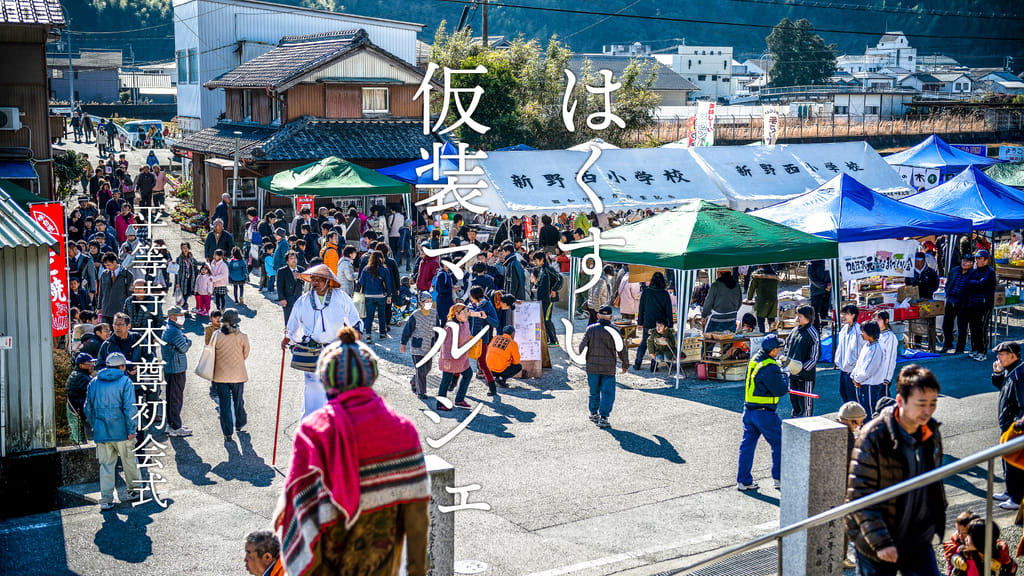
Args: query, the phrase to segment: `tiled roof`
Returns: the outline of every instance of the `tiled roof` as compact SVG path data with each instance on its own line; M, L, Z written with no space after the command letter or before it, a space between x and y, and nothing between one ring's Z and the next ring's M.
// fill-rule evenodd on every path
M183 150L213 155L233 157L235 148L235 131L242 132L239 137L240 158L251 159L253 146L275 133L276 129L264 126L252 126L221 122L213 127L202 130L183 139L174 144L173 148Z
M59 0L0 0L0 22L10 24L39 24L64 27L65 21Z
M412 160L420 157L420 148L432 149L433 143L440 141L432 135L423 135L422 122L417 120L382 119L378 120L313 118L306 116L289 124L252 150L252 156L258 160L291 161L320 159L331 155L351 160L363 159Z
M343 52L370 41L364 29L342 31L301 36L286 36L280 41L279 45L266 53L244 63L233 70L205 84L206 88L275 88L284 84L289 80L313 70L333 59Z
M568 67L576 74L578 82L586 59L590 61L593 73L599 70L606 69L611 71L614 79L618 81L631 60L635 60L653 64L653 69L658 73L652 90L674 90L699 91L699 87L675 72L670 68L651 57L636 57L593 55L575 55L569 60Z
M0 189L0 248L25 247L51 245L56 243L53 237L49 234L19 206L13 201L10 195Z

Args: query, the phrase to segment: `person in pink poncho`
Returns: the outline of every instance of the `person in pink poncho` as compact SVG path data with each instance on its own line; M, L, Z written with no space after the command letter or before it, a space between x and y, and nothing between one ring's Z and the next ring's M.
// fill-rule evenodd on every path
M289 576L352 574L375 576L397 576L402 568L403 543L407 575L422 576L427 572L429 482L418 432L409 419L395 412L371 387L378 376L377 357L350 326L338 331L340 340L324 348L318 360L317 373L327 393L328 403L302 420L295 436L291 465L276 512L274 524L281 541L281 561Z

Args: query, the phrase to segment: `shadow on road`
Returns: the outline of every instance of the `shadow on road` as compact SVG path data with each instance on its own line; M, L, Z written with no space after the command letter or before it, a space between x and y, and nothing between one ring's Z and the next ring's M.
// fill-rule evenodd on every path
M151 515L165 510L153 501L138 507L123 506L115 511L103 513L103 524L94 537L94 542L101 553L127 563L142 563L153 554L152 540L148 533L147 526L153 522ZM171 500L165 500L170 506Z
M608 428L607 432L619 442L622 449L628 452L651 458L660 458L676 464L684 464L685 460L681 457L675 447L666 439L659 435L655 435L653 440L629 431Z
M944 480L945 485L956 488L976 497L984 499L987 495L987 467L979 465L968 469L954 476L949 477ZM1002 472L1003 468L1002 464L996 460L993 479L995 483L1003 482ZM944 454L942 465L944 466L959 461L959 459ZM980 485L976 485L969 480L973 480L980 481Z
M212 468L209 464L205 463L192 447L186 439L179 437L171 437L170 441L175 451L175 461L178 474L190 481L197 486L205 486L217 484L207 476Z
M270 486L275 476L275 469L267 465L262 457L258 456L253 448L250 435L246 432L240 430L237 434L238 442L225 442L225 448L228 454L228 461L219 463L211 469L211 472L226 480L241 480L258 487L266 487Z

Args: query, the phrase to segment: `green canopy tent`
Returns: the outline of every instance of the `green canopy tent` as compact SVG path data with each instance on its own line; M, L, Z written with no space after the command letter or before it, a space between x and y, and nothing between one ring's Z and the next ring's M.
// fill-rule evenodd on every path
M1017 188L1024 189L1024 162L1014 162L994 165L983 170L986 175L999 183Z
M355 197L399 194L403 196L408 205L411 189L409 184L391 178L371 169L360 166L337 157L331 156L315 162L280 172L258 179L259 188L280 196L311 196L319 198Z
M0 179L0 189L7 193L12 199L18 205L27 212L29 211L29 205L39 203L45 203L50 201L37 195L28 190L5 179Z
M702 200L691 200L667 212L610 230L602 238L625 238L625 246L601 245L600 254L602 261L675 269L676 273L677 303L677 356L681 348L683 329L692 291L699 270L744 265L756 265L820 259L835 261L838 257L838 243ZM572 249L572 264L570 272L570 311L575 309L575 285L580 259L593 252L592 246ZM833 275L838 275L838 265L832 265ZM677 362L676 382L680 378L679 367Z

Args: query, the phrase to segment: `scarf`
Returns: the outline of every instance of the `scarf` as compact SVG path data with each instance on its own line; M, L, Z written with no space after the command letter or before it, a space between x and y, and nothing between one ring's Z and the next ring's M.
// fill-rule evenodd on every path
M353 526L362 513L404 503L430 500L429 480L417 430L410 420L394 411L370 387L359 387L344 392L304 419L296 432L292 461L278 508L275 524L282 543L281 554L287 573L301 576L314 559L313 547L323 531L341 520L347 530Z

